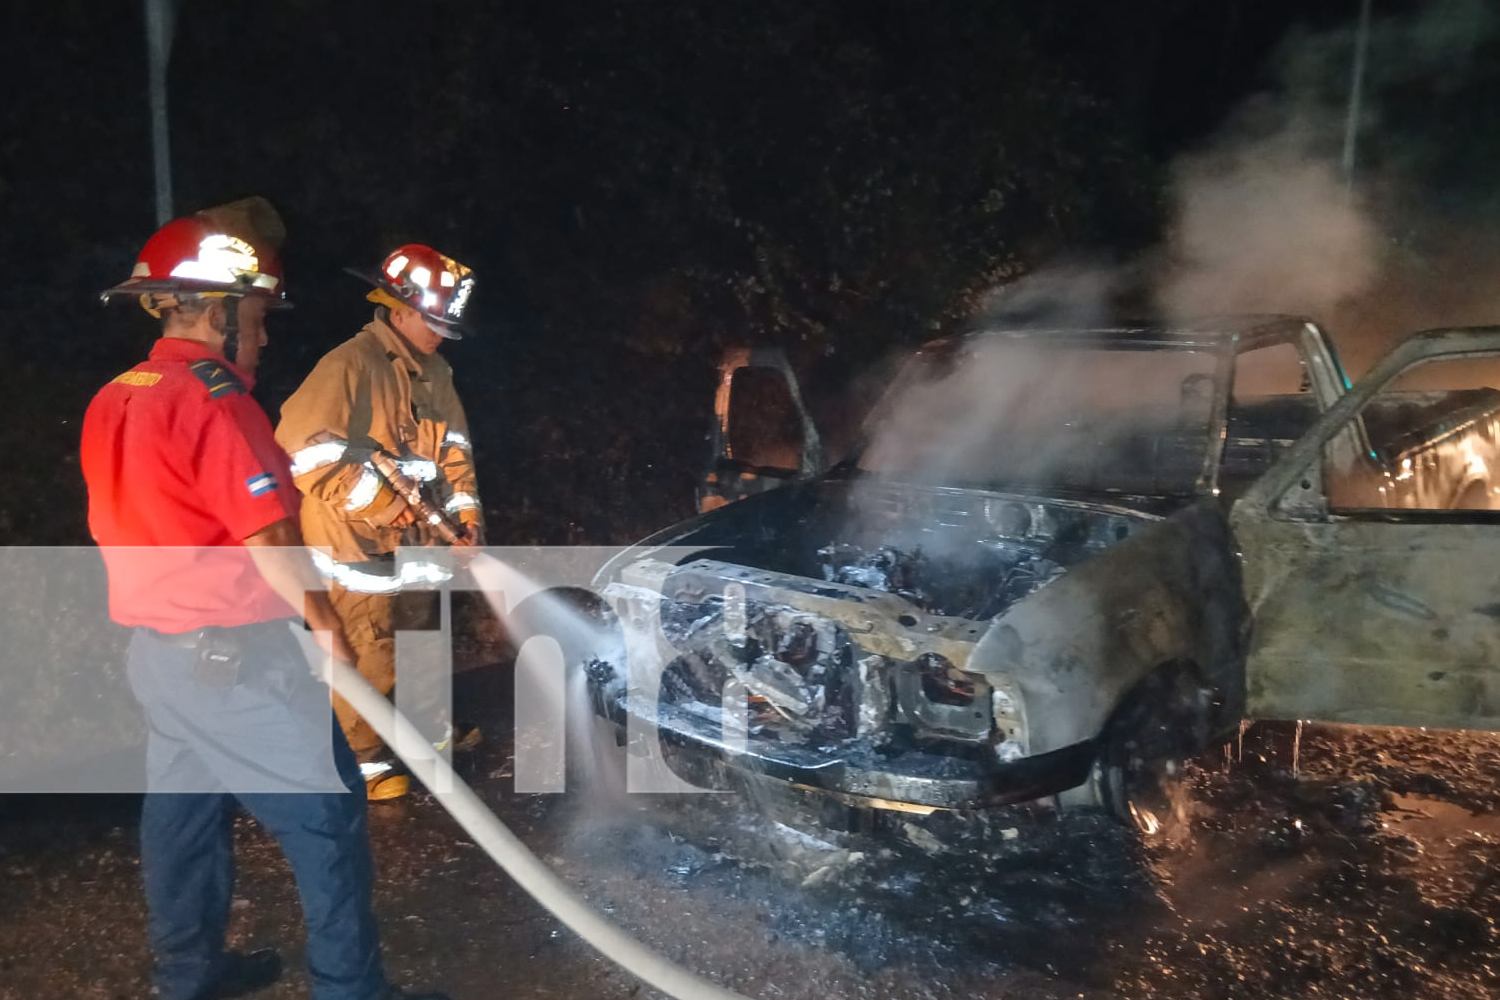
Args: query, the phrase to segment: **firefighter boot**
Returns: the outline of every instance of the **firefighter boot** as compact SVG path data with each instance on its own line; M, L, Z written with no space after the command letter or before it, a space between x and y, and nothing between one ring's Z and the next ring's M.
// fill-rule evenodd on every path
M378 747L358 754L360 771L365 781L367 800L372 802L394 800L405 796L409 792L410 778L402 769L398 760L384 747Z

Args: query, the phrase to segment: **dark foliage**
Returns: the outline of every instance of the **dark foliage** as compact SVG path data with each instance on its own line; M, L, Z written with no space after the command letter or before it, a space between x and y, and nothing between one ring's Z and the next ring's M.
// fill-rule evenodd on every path
M272 411L319 355L365 321L361 290L339 267L370 264L398 240L430 241L477 267L480 335L450 350L475 428L495 542L621 541L685 512L703 453L713 358L723 344L772 340L790 348L799 367L850 376L963 315L975 294L1063 249L1130 247L1149 237L1156 222L1155 171L1142 151L1141 118L1174 5L1073 5L858 3L461 5L437 13L383 0L353 7L286 0L231 18L220 4L183 5L171 71L174 159L179 211L258 191L274 199L288 219L290 289L300 308L276 324L258 393ZM0 197L23 235L0 248L7 275L41 275L4 301L6 333L21 346L3 380L12 404L47 419L12 436L42 436L52 447L36 486L52 500L41 511L16 498L0 506L0 542L86 541L76 463L77 421L92 389L143 354L153 332L145 316L92 311L91 293L121 278L152 223L140 14L65 0L37 17L36 90L6 141ZM59 329L89 346L59 360Z

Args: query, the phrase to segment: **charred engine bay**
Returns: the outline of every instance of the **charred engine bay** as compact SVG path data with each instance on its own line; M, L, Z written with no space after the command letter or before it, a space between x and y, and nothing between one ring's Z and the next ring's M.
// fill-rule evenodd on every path
M884 545L872 549L848 542L838 542L817 550L825 580L897 594L931 614L985 621L1059 575L1087 552L1086 534L1080 521L1068 523L1057 536L1038 539L999 536L975 541L967 551L952 551L944 558L933 558L920 545L910 550ZM1025 517L1025 508L1017 503L1015 517Z
M788 608L754 604L746 606L743 632L726 626L723 601L716 599L697 605L672 604L663 619L664 632L677 648L688 650L668 664L662 679L662 699L679 704L706 707L724 704L730 696L725 685L737 682L744 690L749 706L748 729L752 735L785 729L785 739L816 742L849 738L855 733L851 670L856 652L846 630L832 622Z
M671 541L678 545L723 546L714 558L739 565L896 594L928 614L987 621L1067 569L1128 536L1145 518L1165 511L1162 500L1138 512L1080 502L949 487L927 487L858 479L847 481L830 480L777 491L725 509L700 529Z

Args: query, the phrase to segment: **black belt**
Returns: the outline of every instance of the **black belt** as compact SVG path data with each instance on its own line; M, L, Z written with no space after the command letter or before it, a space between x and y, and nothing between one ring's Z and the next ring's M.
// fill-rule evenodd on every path
M197 649L205 637L211 634L239 633L248 637L262 630L284 632L292 619L282 619L277 621L252 623L239 626L207 626L183 633L166 633L147 626L138 626L139 630L155 640L182 648Z
M165 633L149 627L140 626L139 630L154 640L183 648L196 649L204 633L205 629L199 629L183 633Z
M241 665L245 649L259 635L268 635L275 631L286 636L288 620L282 620L229 627L221 626L209 626L183 633L164 633L143 625L140 630L154 640L197 652L192 669L193 678L208 685L227 687L239 682Z

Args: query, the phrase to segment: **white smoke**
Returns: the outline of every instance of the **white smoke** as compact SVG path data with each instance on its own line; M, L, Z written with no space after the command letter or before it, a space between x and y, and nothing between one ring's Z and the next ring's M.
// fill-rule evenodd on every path
M1110 300L1118 285L1118 276L1114 269L1101 265L1078 262L1060 262L995 288L981 296L973 318L978 325L994 329L1013 328L1079 329L1104 325L1110 320Z
M1346 175L1342 158L1356 29L1353 22L1333 32L1294 34L1274 54L1274 85L1233 111L1215 137L1171 165L1173 220L1163 245L1146 257L1154 312L1168 324L1241 313L1309 315L1331 332L1351 372L1358 375L1401 335L1429 327L1500 322L1500 241L1484 219L1420 247L1403 238L1410 229L1411 206L1427 203L1424 149L1386 111L1383 95L1396 86L1416 86L1438 94L1455 92L1478 64L1480 48L1500 24L1494 7L1479 0L1442 0L1408 16L1375 19L1370 27L1366 83L1354 174ZM1132 399L1172 400L1171 389L1120 363L1107 378L1035 363L1010 351L980 351L941 382L910 387L872 428L866 467L897 467L916 482L952 483L975 471L977 460L1006 426L1036 443L1034 453L1023 457L1028 479L1044 479L1047 468L1063 472L1073 450L1066 434L1048 441L1032 426L1048 417L1063 398L1058 377L1087 379L1097 408L1128 413ZM1007 284L982 297L972 320L983 328L1074 329L1108 324L1115 319L1111 301L1137 277L1124 270L1064 263Z
M1170 268L1156 295L1164 316L1177 320L1213 314L1286 312L1324 317L1369 290L1381 271L1382 242L1359 197L1344 185L1334 161L1318 154L1317 132L1311 120L1293 121L1274 134L1248 140L1238 134L1222 140L1206 151L1182 158L1173 171L1178 213L1168 246Z
M1346 173L1342 157L1356 39L1354 22L1331 32L1294 34L1274 57L1275 85L1238 109L1206 147L1180 158L1173 167L1175 214L1155 288L1156 306L1169 320L1237 311L1307 314L1329 328L1353 373L1363 370L1403 334L1424 328L1500 321L1500 294L1493 292L1500 256L1491 221L1473 213L1462 225L1427 210L1443 194L1431 168L1446 152L1408 133L1412 118L1390 113L1388 96L1402 91L1422 93L1440 104L1482 68L1482 48L1495 39L1500 20L1494 5L1480 0L1440 0L1406 16L1377 18L1370 27L1363 100L1352 174Z
M1003 441L1013 441L1033 427L1028 417L1062 402L1059 383L1066 384L1077 359L1039 358L1034 351L1022 351L1000 344L979 344L942 375L910 382L888 401L873 426L862 463L865 468L896 474L907 481L936 484L983 481ZM1106 268L1066 263L1029 275L991 291L981 299L976 324L988 329L1080 329L1105 324L1113 276ZM1025 477L1033 482L1046 480L1042 467L1053 463L1053 452L1034 436L1026 457Z

